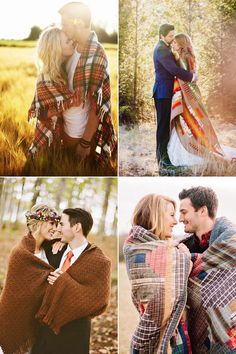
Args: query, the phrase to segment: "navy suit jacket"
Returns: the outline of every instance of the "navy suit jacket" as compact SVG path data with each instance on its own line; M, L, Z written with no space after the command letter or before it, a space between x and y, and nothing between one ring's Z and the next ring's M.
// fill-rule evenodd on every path
M168 98L172 98L173 93L173 89L174 79L176 77L184 81L191 82L193 77L192 73L185 70L177 65L175 58L170 48L164 42L160 40L155 47L153 56L155 71L155 82L153 88L153 99Z

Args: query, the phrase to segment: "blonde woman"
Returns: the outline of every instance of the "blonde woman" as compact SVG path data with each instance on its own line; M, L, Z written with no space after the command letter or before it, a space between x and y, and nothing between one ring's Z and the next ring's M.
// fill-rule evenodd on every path
M171 133L168 145L168 154L172 164L176 166L184 165L189 166L196 164L201 164L205 161L209 161L212 156L224 160L234 160L236 157L236 149L220 145L213 127L210 121L205 107L202 101L201 94L196 82L185 82L179 79L175 79L174 84L174 89L172 101L171 116ZM180 33L175 36L172 45L174 55L180 66L186 70L193 72L197 72L197 62L191 38L186 33Z
M45 293L49 285L47 278L54 269L48 262L47 254L52 243L52 238L56 230L60 218L55 209L43 205L35 205L26 215L28 233L12 251L10 255L6 278L3 290L0 299L0 346L5 354L20 353L25 353L32 345L37 335L39 324L35 319L35 315L41 304Z
M32 118L37 118L37 121L34 140L29 150L32 156L42 147L50 147L52 144L61 143L63 130L63 112L73 105L78 104L78 96L69 90L67 83L66 62L71 57L74 52L73 43L61 29L53 26L45 29L41 34L37 45L38 67L39 74L37 80L35 95L29 111L29 120Z
M172 239L172 231L173 227L177 222L175 216L176 206L175 201L168 197L154 194L149 194L142 198L138 203L134 211L132 221L132 227L124 246L124 253L126 261L128 275L131 282L132 292L132 300L140 315L140 321L132 337L130 354L139 354L170 353L175 350L182 353L191 353L191 347L185 323L182 317L187 297L187 282L191 267L190 254L185 245L181 244L177 247Z

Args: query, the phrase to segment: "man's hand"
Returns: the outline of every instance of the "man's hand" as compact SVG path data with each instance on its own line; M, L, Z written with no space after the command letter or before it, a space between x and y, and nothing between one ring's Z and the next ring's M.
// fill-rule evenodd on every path
M64 272L57 270L53 272L50 272L50 274L47 279L47 280L51 286L52 285L54 284L54 283L58 278L61 274L64 274L62 273Z
M79 143L76 148L76 153L78 156L79 157L83 159L84 159L88 156L89 156L91 151L91 147L86 147L86 148L81 146Z
M197 72L194 72L193 75L193 77L191 82L196 82L198 80L198 76Z
M180 250L179 251L183 253L191 259L191 255L189 249L182 243L181 243L176 247Z

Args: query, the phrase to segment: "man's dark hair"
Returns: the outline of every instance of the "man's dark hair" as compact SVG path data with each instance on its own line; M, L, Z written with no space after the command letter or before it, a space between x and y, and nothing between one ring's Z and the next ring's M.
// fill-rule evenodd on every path
M175 28L174 26L166 23L167 24L162 24L159 29L159 37L160 39L162 34L164 37L167 36L167 35L169 32L174 30Z
M81 19L84 23L85 27L88 28L91 26L91 12L88 6L82 2L70 2L66 4L59 10L60 15L64 16L68 16L69 18L76 19Z
M186 198L189 198L196 212L197 211L201 208L201 207L206 206L208 211L208 214L211 219L215 218L218 206L218 200L216 194L212 189L208 187L199 186L197 187L193 187L189 189L183 189L179 194L179 199L182 200Z
M93 225L93 219L90 213L87 211L83 209L79 208L68 208L63 211L63 213L69 216L69 220L70 224L71 227L78 223L80 223L82 228L83 234L86 237L90 231Z

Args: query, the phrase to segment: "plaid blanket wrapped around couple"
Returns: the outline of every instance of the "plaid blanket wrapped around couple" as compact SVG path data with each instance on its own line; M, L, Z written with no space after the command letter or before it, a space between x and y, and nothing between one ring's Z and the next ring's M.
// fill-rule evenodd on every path
M236 353L236 227L225 218L218 218L212 231L208 249L202 254L193 254L192 259L194 263L189 282L188 289L188 301L190 308L188 319L188 328L192 346L193 353L211 353L215 354L232 353Z
M187 284L188 278L191 268L191 261L185 254L180 252L173 244L172 240L164 241L160 240L152 233L140 226L134 226L131 230L129 236L124 245L124 253L126 261L128 275L131 282L132 290L132 298L133 302L140 314L140 321L133 335L131 345L131 354L142 354L167 353L191 353L191 348L188 335L184 321L181 319L185 306L187 298Z
M70 92L68 88L65 84L58 84L49 80L45 77L38 81L36 87L35 95L29 111L29 119L36 117L39 122L36 127L35 138L29 150L33 155L41 146L48 146L52 143L53 137L51 118L55 116L61 116L64 110L74 106L78 106L85 103L88 98L92 100L92 104L96 106L96 111L99 118L99 125L95 135L95 155L96 159L99 163L104 164L110 159L112 154L115 150L117 141L111 118L111 104L110 81L107 58L104 49L98 41L95 33L92 31L88 41L83 49L75 71L73 82L75 93Z

